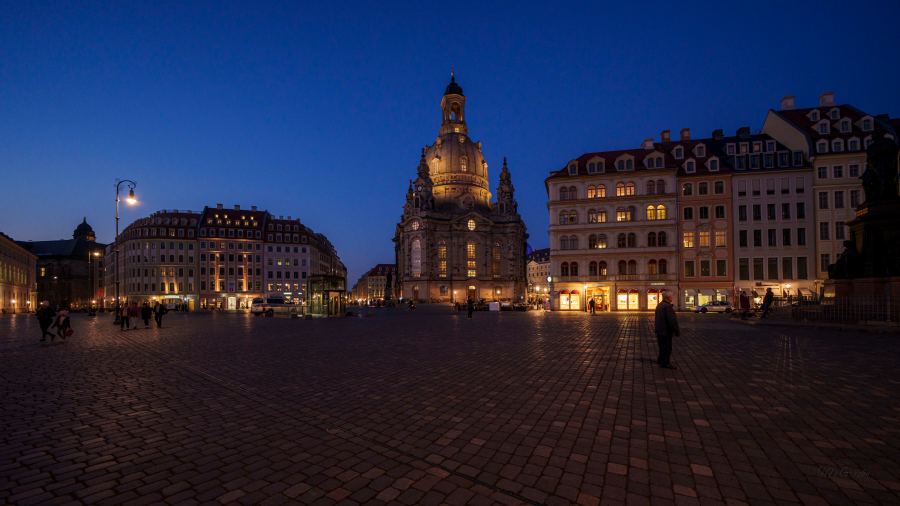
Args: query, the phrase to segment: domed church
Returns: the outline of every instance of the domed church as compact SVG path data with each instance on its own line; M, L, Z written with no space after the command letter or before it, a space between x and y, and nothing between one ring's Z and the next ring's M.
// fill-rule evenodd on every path
M468 299L494 301L520 301L524 299L526 287L525 254L527 235L525 225L518 213L510 172L504 157L494 201L489 187L488 164L483 154L482 143L469 138L466 120L466 98L453 73L441 100L442 124L435 142L422 150L415 180L410 181L402 216L394 236L398 282L398 296L423 301L464 302Z

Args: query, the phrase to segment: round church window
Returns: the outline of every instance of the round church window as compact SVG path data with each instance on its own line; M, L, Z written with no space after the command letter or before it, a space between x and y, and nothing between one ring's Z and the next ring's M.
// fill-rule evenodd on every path
M415 230L419 230L420 226L420 223L417 221L413 221L411 225L412 230L417 231Z
M470 231L474 231L476 227L476 223L475 220L471 219L469 219L467 223L467 227Z

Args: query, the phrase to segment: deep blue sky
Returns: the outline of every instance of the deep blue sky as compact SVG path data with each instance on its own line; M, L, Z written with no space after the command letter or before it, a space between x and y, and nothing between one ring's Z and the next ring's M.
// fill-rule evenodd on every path
M838 99L873 113L900 114L898 83L900 1L877 2L662 2L585 2L558 6L551 2L432 2L343 4L151 2L0 2L0 230L20 240L66 238L84 215L105 242L113 237L113 181L118 177L137 179L141 207L123 211L123 224L159 209L200 209L205 205L257 205L279 215L292 215L331 238L350 270L351 282L373 263L393 261L392 234L401 211L408 179L414 177L421 146L433 142L439 125L439 101L452 64L467 96L470 134L484 143L494 188L503 155L508 156L519 203L535 248L547 245L544 176L584 151L632 147L665 128L691 127L696 136L746 125L759 130L765 114L785 93L797 95L798 106L814 105L821 90L834 90Z

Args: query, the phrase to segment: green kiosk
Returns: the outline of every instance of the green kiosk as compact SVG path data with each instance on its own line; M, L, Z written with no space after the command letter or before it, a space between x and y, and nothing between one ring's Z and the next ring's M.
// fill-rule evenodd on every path
M330 275L312 275L307 280L308 314L314 317L344 316L346 307L346 280L342 277Z

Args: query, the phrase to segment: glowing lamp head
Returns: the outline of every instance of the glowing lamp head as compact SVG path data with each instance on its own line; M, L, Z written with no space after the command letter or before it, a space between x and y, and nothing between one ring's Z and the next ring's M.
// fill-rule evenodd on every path
M133 188L129 190L129 193L126 199L127 204L132 205L136 205L137 201Z

